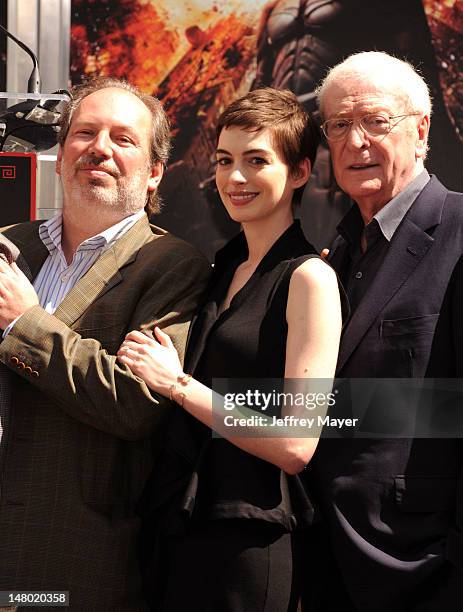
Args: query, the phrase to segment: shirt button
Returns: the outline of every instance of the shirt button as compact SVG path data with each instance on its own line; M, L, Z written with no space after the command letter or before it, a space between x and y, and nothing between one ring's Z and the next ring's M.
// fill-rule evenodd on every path
M355 278L360 279L361 279L363 275L361 271L359 271L355 274Z

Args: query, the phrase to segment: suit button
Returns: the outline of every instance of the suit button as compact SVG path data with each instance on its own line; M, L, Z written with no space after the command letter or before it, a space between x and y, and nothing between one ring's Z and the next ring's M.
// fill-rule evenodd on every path
M25 369L25 367L26 367L24 362L20 361L19 361L17 365L18 368L21 369Z
M13 356L10 358L10 362L14 364L15 365L17 365L19 363L19 359L15 356Z
M32 373L32 368L30 366L26 366L25 368L25 372L29 375L33 374Z
M40 377L39 376L39 375L38 371L34 370L32 370L32 376L36 378Z
M355 278L357 279L361 279L363 275L361 271L359 271L355 274Z

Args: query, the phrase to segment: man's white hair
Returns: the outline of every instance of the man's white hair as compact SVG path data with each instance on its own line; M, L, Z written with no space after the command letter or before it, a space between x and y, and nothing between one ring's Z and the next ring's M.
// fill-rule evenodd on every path
M425 81L410 63L397 58L383 52L370 51L353 54L329 70L326 76L316 91L320 112L324 116L325 95L331 84L355 79L366 80L377 86L390 91L391 95L404 98L407 106L406 112L419 112L430 116L432 111L432 104L429 89Z

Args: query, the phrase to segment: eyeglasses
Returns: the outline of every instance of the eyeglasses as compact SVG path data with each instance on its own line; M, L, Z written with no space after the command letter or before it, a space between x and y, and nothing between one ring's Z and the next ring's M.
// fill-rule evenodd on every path
M356 122L358 122L363 131L372 136L383 136L390 132L400 121L396 121L395 123L391 122L396 119L400 120L406 117L421 115L421 113L415 112L412 113L394 116L389 116L382 113L371 113L355 119L351 118L341 117L329 119L322 124L321 128L326 138L331 141L339 141L346 137L352 125Z

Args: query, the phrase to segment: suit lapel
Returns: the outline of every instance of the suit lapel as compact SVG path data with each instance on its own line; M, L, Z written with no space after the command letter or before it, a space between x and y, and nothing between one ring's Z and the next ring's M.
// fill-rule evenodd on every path
M408 279L433 244L434 240L426 231L434 227L440 223L447 191L434 176L416 200L398 228L392 239L388 252L378 274L345 328L341 343L337 368L339 373L368 330L380 314L387 304Z
M123 279L120 269L135 260L139 250L146 243L154 238L147 217L144 216L106 251L101 256L89 270L68 293L55 312L54 315L70 327L97 298L121 282Z
M20 246L21 253L28 254L23 256L25 257L30 269L32 281L35 279L49 254L47 249L40 239L37 232L36 240L24 244L24 250Z
M32 272L24 257L20 253L17 258L16 262L18 266L28 279L31 283L33 279L33 277Z

